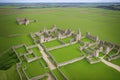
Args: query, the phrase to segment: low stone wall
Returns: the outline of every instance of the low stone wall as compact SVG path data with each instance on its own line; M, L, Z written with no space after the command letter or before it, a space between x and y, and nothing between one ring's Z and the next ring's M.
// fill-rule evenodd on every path
M17 48L24 46L26 44L22 44L18 45L12 47Z
M57 69L63 77L64 79L65 80L69 80L59 68L57 68Z
M26 47L26 49L30 49L38 46L36 45L38 44Z
M48 76L48 73L45 73L45 74L34 77L28 80L37 80L41 79L46 76Z
M75 42L69 43L63 45L57 46L50 48L47 49L47 51L55 50L56 49L60 48L71 45L72 44L78 43L77 42L76 40Z
M25 68L22 68L22 70L25 75L27 79L27 80L31 80L30 79L26 73L25 70L26 70L26 66Z
M118 56L108 58L108 61L114 60L120 58L120 55L116 55Z
M52 75L55 80L59 80L54 73L50 70L50 74Z
M66 43L62 41L58 39L58 40L62 45Z
M89 58L86 57L86 59L90 64L94 64L100 62L100 60L93 61Z
M75 58L71 60L63 62L58 64L59 67L63 66L74 63L75 62L79 61L85 58L85 55L84 55L81 57Z
M100 60L96 60L98 61L91 61L90 64L94 64L100 62Z
M19 73L19 68L21 64L19 63L17 63L16 66L16 70L19 76L20 80L22 80L22 76L20 72Z

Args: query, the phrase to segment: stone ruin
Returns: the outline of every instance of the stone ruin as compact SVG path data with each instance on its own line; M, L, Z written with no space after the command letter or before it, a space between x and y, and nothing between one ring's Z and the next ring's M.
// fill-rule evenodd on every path
M36 22L38 20L30 20L26 18L17 18L17 20L16 20L19 25L26 25L26 26L32 22Z

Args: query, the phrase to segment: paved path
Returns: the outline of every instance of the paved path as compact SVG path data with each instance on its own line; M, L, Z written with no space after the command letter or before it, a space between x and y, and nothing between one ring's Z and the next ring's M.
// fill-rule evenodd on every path
M103 59L101 59L102 62L107 65L115 69L120 72L120 66L114 64Z
M56 69L56 67L52 64L48 58L47 54L46 54L43 49L39 44L38 47L39 48L44 60L46 61L48 65L51 70Z
M46 80L55 80L50 73L49 75L48 73L48 79Z

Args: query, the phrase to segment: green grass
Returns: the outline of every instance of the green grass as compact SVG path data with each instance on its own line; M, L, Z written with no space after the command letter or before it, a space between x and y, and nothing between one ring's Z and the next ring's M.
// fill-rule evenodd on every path
M26 76L25 76L23 71L22 70L22 66L21 68L20 66L19 71L21 75L23 80L26 80Z
M111 62L119 66L120 66L120 58L118 58L118 59L110 61Z
M29 58L33 58L36 57L32 54L28 54L27 57Z
M71 80L119 80L120 76L119 78L120 73L117 71L109 67L101 62L96 64L90 65L92 64L89 64L85 59L81 61L78 61L78 62L68 65L67 65L63 67L61 67L61 69L66 76Z
M78 30L80 27L80 29L83 35L84 34L89 31L92 35L97 36L97 35L99 36L101 40L109 41L118 44L120 44L120 36L119 38L120 30L120 11L116 11L103 9L97 8L50 8L32 9L11 9L11 6L7 6L7 8L10 7L9 9L0 9L0 32L0 54L12 46L25 43L27 46L32 45L34 44L32 40L28 34L31 32L35 32L40 30L43 29L44 26L46 26L46 28L50 28L52 26L50 25L56 24L59 28L63 29L67 29L69 28L73 30ZM16 24L16 18L18 18L19 17L25 18L23 17L25 17L29 19L36 19L39 21L36 23L31 23L31 24L27 26L21 25ZM0 77L1 80L5 80L7 79L11 80L15 80L19 77L13 78L13 75L10 73L13 71L15 75L14 76L16 75L16 72L14 72L15 69L15 67L13 67L14 69L9 69L7 70L12 70L9 72L10 71L5 71L1 72L0 70L0 76L9 75L11 76L5 76L4 78ZM103 72L106 71L105 74L106 75L110 74L108 78L107 79L108 80L117 80L116 78L118 78L117 73L110 71L107 72L106 70L109 67L106 67ZM48 47L55 46L60 44L56 42L52 42L54 43L48 44ZM80 73L85 71L81 70L80 72L78 69L76 73L82 75L84 78L84 75L88 74L89 75L88 73L84 74L84 73L82 74ZM12 34L20 34L20 36L12 37L7 37ZM78 80L80 76L77 77L73 72L73 78L74 80L77 78ZM89 68L89 70L98 71L99 69L97 70L93 70L93 68ZM83 68L87 66L88 69L88 66L86 65L82 66L78 66L79 67L83 67ZM103 78L105 80L104 75L101 73L101 75ZM59 60L63 61L65 61L58 57ZM64 53L64 51L60 51L62 52L63 55ZM59 56L59 54L57 55L56 53L56 56ZM77 67L77 65L74 69L73 67L74 70ZM101 79L102 77L101 77L97 77ZM70 72L72 70L72 67L70 71L69 69ZM95 79L94 77L92 80ZM65 56L67 56L66 53ZM7 58L6 56L5 60ZM62 57L61 54L60 56ZM103 67L102 65L101 68ZM100 73L101 71L100 69ZM93 76L92 74L91 76ZM97 73L98 75L98 72Z
M83 42L94 42L94 41L88 38L84 38L80 40Z
M26 51L25 46L21 46L23 47L16 48L16 53L17 51L18 55L23 55L21 54L27 53L27 49Z
M52 71L57 78L59 80L64 80L64 79L60 72L56 69Z
M69 43L72 38L72 40L75 39L71 36L63 39L61 40L65 43Z
M16 71L16 65L13 65L12 67L7 70L0 70L0 80L19 80L19 76L17 72ZM14 74L14 75L13 76L13 74Z
M38 48L36 47L31 49L34 51L33 52L39 57L41 56L41 54Z
M30 78L41 75L45 73L45 70L42 66L39 60L32 62L28 64L26 64L27 69L26 72L27 74Z
M58 63L70 60L74 58L80 57L82 54L78 49L78 45L80 44L75 44L68 46L54 50L50 51L51 55L55 58Z
M53 40L55 41L51 41L43 43L43 45L47 48L49 48L61 45L59 41L57 40Z
M31 38L29 38L31 37L27 35L23 35L23 36L9 37L4 37L0 39L0 50L1 52L7 49L12 47L13 46L23 44L27 44L25 45L29 46L34 44Z
M19 61L15 53L10 49L10 50L5 53L0 55L0 70L7 70L8 69L18 62L19 62Z

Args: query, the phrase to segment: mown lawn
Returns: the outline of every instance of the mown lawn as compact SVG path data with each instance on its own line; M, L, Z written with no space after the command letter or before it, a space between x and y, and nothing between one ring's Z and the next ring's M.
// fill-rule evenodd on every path
M55 58L58 63L59 63L70 60L74 58L80 57L82 54L78 49L78 45L80 44L74 44L69 46L68 46L54 50L50 51L51 55Z
M59 80L64 80L64 79L60 72L56 69L52 71L57 78Z
M62 72L71 80L119 80L120 79L119 75L120 77L120 73L112 68L108 67L108 66L101 62L96 64L91 64L93 65L89 64L84 58L84 60L73 63L74 64L67 65L63 67L61 67Z
M43 45L47 48L49 48L61 45L59 41L57 40L53 40L55 41L51 41L43 43Z
M37 76L44 74L46 72L42 65L41 66L40 60L36 60L38 61L34 61L28 64L26 64L27 70L26 71L27 75L31 78Z
M33 52L39 57L41 56L41 54L38 48L36 47L31 49L34 51Z

